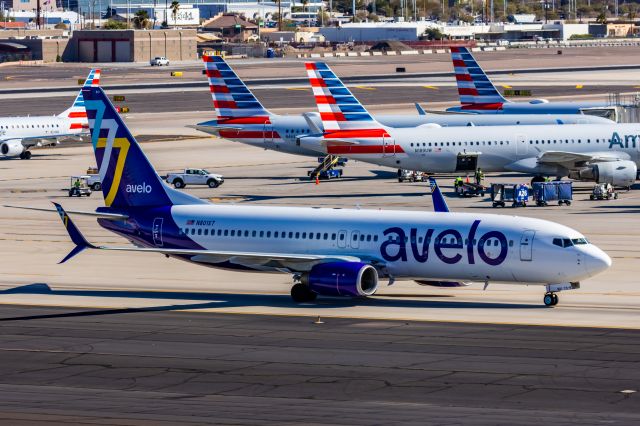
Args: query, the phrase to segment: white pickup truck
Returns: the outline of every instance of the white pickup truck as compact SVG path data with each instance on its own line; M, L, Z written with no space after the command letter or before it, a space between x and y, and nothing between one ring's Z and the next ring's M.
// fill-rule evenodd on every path
M168 183L174 185L175 188L183 188L187 185L206 185L212 188L216 188L224 182L224 179L222 175L210 173L206 170L202 169L197 169L189 168L184 170L184 172L174 173L167 174L166 180Z
M168 59L165 57L156 57L151 60L150 61L150 65L153 66L167 66L170 64Z

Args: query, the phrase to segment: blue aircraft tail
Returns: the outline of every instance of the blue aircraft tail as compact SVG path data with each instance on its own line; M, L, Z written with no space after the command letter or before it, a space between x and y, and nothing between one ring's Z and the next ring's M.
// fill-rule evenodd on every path
M100 87L86 87L81 90L85 103L93 147L102 185L102 189L106 206L114 208L165 206L180 204L200 204L205 202L200 199L173 189L163 182L144 154L140 146L124 123L122 119Z

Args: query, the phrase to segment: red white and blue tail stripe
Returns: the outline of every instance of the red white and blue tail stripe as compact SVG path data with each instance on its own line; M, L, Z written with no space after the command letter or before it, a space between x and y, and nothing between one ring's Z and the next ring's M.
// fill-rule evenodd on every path
M305 64L308 75L324 128L324 136L329 154L386 154L388 149L396 153L403 152L400 146L394 144L386 128L372 117L351 92L334 73L326 63L320 62L311 62Z
M87 113L86 113L84 100L81 88L71 107L66 110L57 117L70 119L70 130L79 132L80 131L88 129ZM83 88L88 87L99 87L101 71L98 69L92 69L84 83Z
M466 47L451 47L451 53L458 89L462 109L469 110L496 110L501 109L502 105L508 102L499 92L476 61L473 56Z
M248 121L264 123L270 114L261 104L258 100L231 68L221 56L208 56L204 55L203 60L214 107L218 114L218 120L224 120L238 118L248 118L257 120L232 120L236 123L240 124L245 123L252 124Z

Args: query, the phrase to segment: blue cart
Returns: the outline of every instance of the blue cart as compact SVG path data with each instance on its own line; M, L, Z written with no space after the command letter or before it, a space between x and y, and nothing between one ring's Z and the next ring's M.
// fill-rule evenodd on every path
M505 207L507 202L510 202L512 207L526 207L529 197L529 186L522 184L491 184L491 198L493 207Z
M554 181L550 182L537 182L533 184L533 191L535 200L537 206L546 206L557 201L558 206L564 204L568 206L571 205L573 192L572 185L572 181Z

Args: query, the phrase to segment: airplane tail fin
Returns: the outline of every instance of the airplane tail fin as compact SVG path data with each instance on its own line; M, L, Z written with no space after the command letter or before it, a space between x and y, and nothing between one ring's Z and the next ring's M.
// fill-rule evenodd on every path
M218 122L222 121L234 124L262 124L268 121L268 117L272 114L266 110L258 100L221 56L210 56L204 55L203 60L211 94L214 108L218 114Z
M53 203L55 207L69 235L75 246L59 263L64 263L83 251L88 248L97 248L89 243L82 234L59 203Z
M167 206L179 204L199 204L205 202L200 199L171 188L162 181L108 98L100 87L83 87L82 92L87 113L93 148L100 175L105 203L106 207L122 208L144 206Z
M309 78L324 130L326 140L347 141L351 139L372 139L389 138L386 128L375 120L350 91L324 62L306 62L306 67Z
M479 65L467 47L451 47L451 53L458 89L460 101L462 109L477 110L493 110L500 109L504 103L509 103L496 88L486 74Z
M59 118L67 118L71 120L70 129L73 130L88 129L87 114L84 105L84 100L82 94L82 87L76 97L71 107L59 114L58 115ZM83 88L88 87L95 87L99 86L101 73L100 69L91 69L88 76L85 81Z
M433 201L434 212L448 212L450 211L442 193L434 178L430 177L429 180Z

